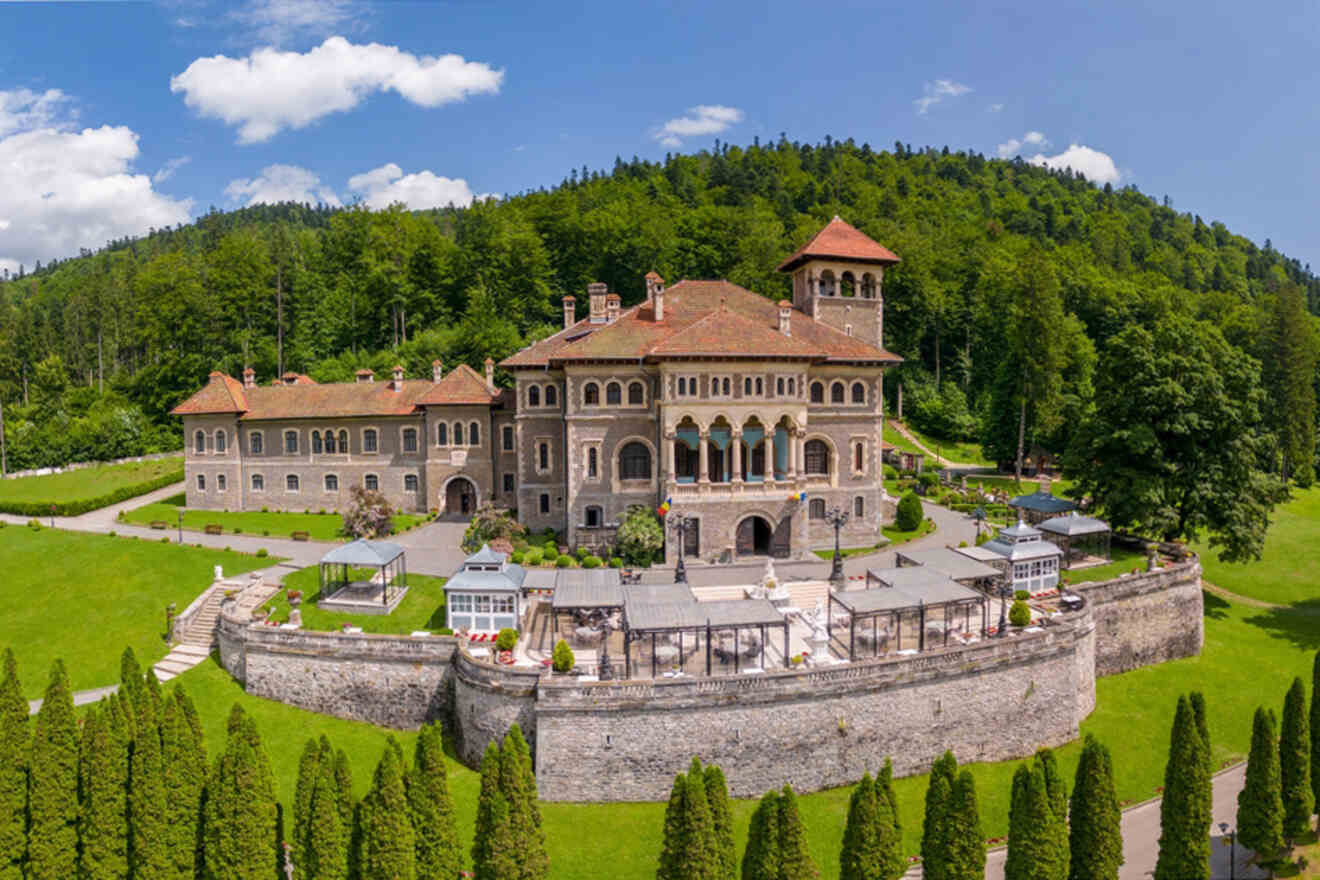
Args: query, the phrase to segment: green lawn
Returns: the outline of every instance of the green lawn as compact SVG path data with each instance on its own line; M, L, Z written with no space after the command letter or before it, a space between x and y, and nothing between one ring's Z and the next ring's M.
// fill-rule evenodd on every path
M908 531L901 530L895 525L882 526L882 533L890 540L887 546L892 547L931 533L937 530L934 522L925 518L917 529Z
M370 615L323 611L315 606L318 595L318 568L313 566L292 573L284 579L285 589L302 590L304 599L301 606L304 629L323 631L338 630L346 622L362 628L365 633L406 634L420 630L437 630L446 625L445 596L443 586L445 578L413 574L407 576L409 591L400 604L390 615ZM279 594L276 603L276 616L281 620L287 620L289 609L286 594ZM355 575L365 579L372 573L365 570Z
M1039 489L1038 479L1024 476L1020 484L1016 484L1012 475L991 475L969 474L967 478L967 484L969 488L974 488L983 483L986 490L995 489L1002 489L1012 495L1029 494ZM1069 479L1056 477L1051 480L1050 490L1052 494L1061 497L1066 497L1066 491L1074 486L1075 482Z
M972 441L955 441L943 440L924 434L907 423L906 428L931 451L948 461L960 464L972 464L984 467L994 467L996 463L987 459L984 455L980 443Z
M1074 584L1107 580L1117 577L1122 574L1130 572L1135 568L1145 572L1146 566L1146 556L1143 552L1121 547L1113 547L1111 553L1112 562L1104 565L1075 570L1067 570L1063 572L1063 581L1068 584Z
M883 439L884 443L897 449L908 452L925 454L904 435L900 433L895 429L886 421L883 428Z
M879 542L876 544L868 547L846 548L840 548L840 557L847 558L852 556L863 555L873 553L888 546L888 542ZM817 549L812 552L824 561L832 561L834 552L832 547L827 549Z
M124 537L114 537L11 525L0 529L5 575L0 581L0 619L5 623L0 645L14 648L28 697L39 697L47 682L50 665L55 658L64 658L75 690L98 687L119 681L119 656L126 645L131 645L144 665L160 659L166 652L163 639L165 606L173 601L181 612L212 581L214 565L221 565L228 575L271 565L274 560L233 552L189 547Z
M1320 568L1320 543L1316 539L1320 532L1320 487L1307 490L1293 489L1293 498L1273 512L1263 557L1261 563L1226 563L1218 561L1218 551L1203 543L1194 547L1201 557L1205 579L1231 592L1265 601L1284 604L1320 598L1320 583L1315 575ZM1260 577L1260 570L1270 571L1270 577Z
M288 538L294 531L306 531L312 540L327 541L342 540L342 517L335 513L275 512L230 512L193 509L184 511L183 529L202 532L208 524L219 524L227 534L268 535L273 537ZM177 527L179 506L172 498L159 503L149 504L124 513L120 519L127 523L146 525L154 521L169 522L171 530ZM399 514L394 517L395 532L403 531L427 520L425 515Z
M183 479L183 462L181 456L149 461L100 465L52 474L0 480L0 509L24 515L46 515L52 503L69 506L69 513L80 513L142 494ZM30 510L20 508L36 505Z

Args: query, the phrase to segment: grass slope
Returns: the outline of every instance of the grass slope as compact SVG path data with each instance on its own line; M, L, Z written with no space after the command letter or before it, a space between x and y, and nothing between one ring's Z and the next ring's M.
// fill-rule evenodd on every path
M288 538L294 531L306 531L312 540L327 541L345 540L340 533L343 525L343 518L337 513L269 512L230 512L192 509L185 511L183 526L185 530L202 532L208 524L219 524L225 533ZM124 513L121 521L145 526L153 521L165 521L172 529L177 527L179 506L166 501L145 505ZM394 517L395 531L400 532L426 520L424 515L399 514Z
M286 576L284 582L286 589L303 590L302 616L304 629L327 631L339 629L346 622L362 628L365 633L406 634L420 630L437 630L446 625L444 578L409 573L407 577L409 591L400 604L390 615L370 615L323 611L316 606L319 588L317 567L308 567ZM281 620L287 619L289 608L286 595L282 594L278 597L276 615Z
M212 581L214 565L222 565L227 575L270 565L274 560L233 552L189 547L157 542L11 525L0 530L6 576L0 580L0 618L4 623L3 644L13 646L29 698L41 696L53 659L64 658L74 689L88 689L119 681L119 655L130 644L145 665L165 655L164 607L173 601L181 612Z
M918 431L910 424L906 424L907 430L932 452L948 461L960 464L970 464L986 467L994 467L996 463L991 461L985 457L980 443L973 441L957 441L943 440Z
M7 504L37 504L47 508L51 503L74 504L114 495L125 498L151 491L165 478L177 475L178 481L183 479L182 456L149 461L99 465L46 475L21 477L0 480L0 506Z
M1287 604L1320 598L1320 589L1315 575L1320 566L1320 544L1315 540L1320 531L1320 487L1307 490L1293 490L1293 498L1274 510L1262 559L1259 563L1225 563L1218 560L1217 551L1202 543L1195 548L1201 556L1205 579L1218 586L1237 594L1269 602Z

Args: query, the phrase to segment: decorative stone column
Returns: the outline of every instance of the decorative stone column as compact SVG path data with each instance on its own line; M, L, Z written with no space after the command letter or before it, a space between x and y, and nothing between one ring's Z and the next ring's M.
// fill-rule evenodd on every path
M671 429L664 433L666 472L666 483L672 487L676 482L675 465L675 453L674 444L676 440L676 432Z
M793 482L797 476L797 450L796 429L789 429L787 433L787 456L786 479Z
M774 464L775 452L773 440L774 436L774 431L772 427L767 427L763 438L764 454L764 483L768 486L774 483Z
M732 429L730 446L731 456L731 484L740 486L743 482L742 475L742 433L740 429Z
M709 440L709 433L707 428L703 428L699 430L699 471L698 482L703 485L709 484L709 466L708 462L709 454L708 446Z

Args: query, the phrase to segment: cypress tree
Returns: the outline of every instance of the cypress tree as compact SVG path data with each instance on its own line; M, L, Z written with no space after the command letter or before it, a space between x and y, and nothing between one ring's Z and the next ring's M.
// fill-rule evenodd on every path
M516 880L541 880L548 874L549 864L537 801L534 773L529 749L518 725L513 723L503 741L501 752L500 786L507 805L513 838L518 844L514 857L520 868Z
M739 870L731 810L726 781L721 768L715 765L709 765L704 769L703 778L707 800L710 809L716 850L716 856L720 869L717 876L726 880L736 880Z
M1164 794L1161 804L1161 831L1157 861L1154 876L1156 880L1193 880L1209 877L1209 817L1205 812L1204 782L1202 778L1205 772L1204 745L1196 725L1193 709L1187 696L1180 696L1175 711L1168 762L1166 766Z
M416 742L413 768L405 780L416 845L416 873L419 878L442 878L457 877L461 867L461 854L453 808L448 789L442 732L439 725L430 724L423 727Z
M1310 787L1309 738L1305 688L1300 678L1295 678L1286 696L1283 711L1279 745L1280 761L1281 795L1284 809L1283 820L1283 834L1286 839L1297 839L1309 829L1314 803Z
M985 842L980 819L974 781L970 771L964 770L959 775L950 796L946 827L944 868L946 880L984 880L986 859Z
M776 880L819 880L820 872L810 854L808 840L800 815L795 794L791 786L785 785L780 796L778 808L778 823L779 869ZM886 801L881 811L887 811L888 806Z
M205 797L204 876L208 880L269 880L279 860L274 845L277 826L277 807L269 761L253 722L236 703L230 713L225 753L218 758L208 781Z
M1115 791L1109 750L1087 733L1076 773L1070 811L1070 857L1069 880L1118 880L1119 869L1123 862L1121 828L1121 814Z
M886 797L890 805L893 816L893 823L895 831L901 839L902 829L899 813L897 800L893 785L893 768L891 759L886 757L883 767L876 779L875 783L877 787ZM902 866L905 873L907 866L905 860Z
M133 722L130 732L132 740L136 739L138 725L137 720L142 711L142 706L147 697L145 680L133 649L127 646L121 656L121 679L119 695L127 701L125 707Z
M62 661L56 660L52 666L51 679L36 719L31 756L28 798L30 817L28 841L28 877L32 880L67 880L77 873L77 848L79 737L67 674Z
M320 775L321 747L319 741L309 736L305 743L299 759L298 772L292 808L292 822L293 826L291 842L293 859L296 866L305 865L307 858L307 842L309 834L312 796Z
M193 880L200 865L202 800L206 782L206 756L204 740L191 724L189 713L192 704L180 685L175 685L172 696L165 701L165 715L162 727L162 757L166 808L165 837L170 866L169 876L175 880Z
M79 822L80 851L78 877L82 880L117 880L128 875L128 809L127 798L128 764L127 745L109 704L92 708L84 722L81 753L80 790L81 808Z
M840 880L870 880L884 876L888 863L884 835L893 829L891 817L887 828L882 819L890 815L887 802L882 807L870 774L866 772L851 794L840 854Z
M4 676L0 684L0 880L21 880L24 853L26 848L28 769L29 756L28 703L24 698L13 651L7 648L4 657Z
M1024 846L1030 834L1026 819L1027 797L1027 789L1030 783L1030 772L1025 765L1020 765L1014 772L1011 794L1009 817L1009 833L1004 875L1006 880L1022 880L1027 876L1024 872L1023 858Z
M779 845L779 795L773 791L764 795L751 817L748 832L748 838L741 865L740 880L778 880L780 864Z
M1311 700L1309 712L1310 752L1310 778L1314 804L1320 804L1320 651L1318 651L1313 661L1313 671Z
M362 836L358 876L363 880L412 880L415 876L415 838L409 815L397 743L391 736L375 771L372 787L362 803ZM507 880L518 875L504 873L501 880Z
M129 865L134 880L156 880L167 876L169 868L164 825L166 820L164 774L159 727L155 717L155 702L150 696L149 688L144 687L145 698L140 707L136 740L133 746L130 767L129 808ZM154 675L148 673L148 678L154 679Z
M1255 851L1260 862L1266 864L1274 863L1283 845L1283 809L1279 760L1276 746L1274 721L1272 715L1263 708L1258 708L1253 719L1253 729L1244 787L1238 796L1237 825L1238 840L1246 847Z
M1202 813L1207 835L1213 818L1213 780L1215 769L1208 723L1205 699L1200 691L1189 692L1189 701L1201 742L1204 759L1204 767L1197 780L1200 788L1202 805Z
M355 810L352 794L353 788L351 767L346 753L341 749L336 751L334 762L334 773L336 786L339 796L339 808L341 817L346 827L352 828Z
M925 801L925 808L921 844L922 869L925 880L945 880L943 858L945 848L944 831L948 802L957 773L957 764L952 752L946 750L943 756L935 761L930 774Z
M491 836L488 860L483 871L474 872L475 880L504 880L518 876L520 869L516 856L517 842L513 835L509 804L497 788L490 801Z
M500 792L500 750L492 740L487 746L480 769L480 792L477 805L474 840L471 851L475 880L501 880L495 870L496 861L507 858L507 854L497 853L495 849L497 840L513 839L507 836L507 829L496 829L496 818L506 826L508 823L508 807ZM495 809L497 799L502 803L502 812L498 818ZM506 873L505 878L515 875Z
M719 867L713 822L705 793L704 777L699 760L695 757L684 782L683 807L680 817L680 836L681 848L676 866L682 878L715 877Z
M1037 750L1035 760L1041 764L1051 811L1052 821L1050 828L1053 847L1059 855L1053 880L1066 880L1069 862L1068 851L1069 846L1068 801L1065 784L1052 750L1045 748Z
M309 804L309 828L304 847L304 861L295 865L302 870L300 876L315 880L345 880L348 876L350 831L343 819L340 809L339 790L334 771L333 760L322 760L318 765L318 774ZM452 873L436 873L419 875L423 877L456 877L459 871L456 867Z

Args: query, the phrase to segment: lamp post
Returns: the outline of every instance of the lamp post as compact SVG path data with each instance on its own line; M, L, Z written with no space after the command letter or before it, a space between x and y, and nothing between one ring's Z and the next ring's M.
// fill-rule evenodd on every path
M1236 833L1229 835L1229 825L1226 821L1219 823L1220 832L1228 839L1230 847L1230 880L1235 880L1235 843Z
M182 525L184 518L184 508L178 508L177 511L178 535L178 543L183 544Z
M849 512L836 507L827 511L824 518L834 529L834 550L830 580L841 584L844 580L843 563L840 548L840 529L849 521Z
M1002 638L1005 634L1007 625L1006 614L1008 599L1013 595L1011 583L1006 579L1000 586L1001 607L996 637Z
M603 635L602 641L601 652L598 664L598 677L601 682L613 679L612 667L608 654L608 643L612 627L607 616L602 622L601 627Z
M678 542L678 555L674 577L674 583L687 583L687 578L684 557L686 529L696 525L696 520L676 511L669 514L667 522L669 528L676 533Z

